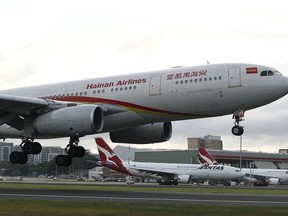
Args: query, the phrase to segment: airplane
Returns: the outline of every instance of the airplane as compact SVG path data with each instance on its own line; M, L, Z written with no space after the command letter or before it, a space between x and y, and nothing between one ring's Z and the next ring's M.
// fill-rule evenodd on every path
M51 138L70 137L66 149L67 155L58 155L55 159L57 166L70 166L73 157L82 157L85 153L84 147L79 145L80 138L88 135L104 133L109 133L112 142L142 144L163 142L169 140L172 134L172 126L171 122L192 119L213 117L233 114L234 124L232 131L233 135L241 136L244 130L240 123L243 119L245 111L265 105L285 96L288 92L288 79L275 69L270 67L252 64L234 63L225 63L223 64L212 64L188 67L177 67L163 70L100 78L25 87L0 91L0 138L4 139L11 138L17 138L22 140L20 145L21 151L13 151L10 155L10 161L15 164L23 164L27 162L29 154L39 154L42 149L42 145L34 140Z
M165 163L136 162L132 161L124 161L118 156L115 153L109 146L102 138L95 138L101 161L102 165L109 168L127 175L132 176L146 178L153 178L158 180L159 184L176 185L179 183L190 183L191 181L220 180L237 180L245 175L237 168L223 165L189 164Z
M258 169L242 168L241 171L245 173L245 177L241 179L245 181L250 181L254 183L254 185L265 185L267 186L268 184L275 185L288 182L288 170L286 169ZM200 161L205 163L205 162L209 164L217 165L218 163L212 155L204 148L199 148L198 151L199 151Z

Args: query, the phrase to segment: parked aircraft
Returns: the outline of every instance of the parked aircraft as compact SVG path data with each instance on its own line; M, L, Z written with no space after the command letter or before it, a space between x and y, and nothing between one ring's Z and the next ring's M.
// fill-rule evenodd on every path
M95 138L97 145L98 150L102 165L127 175L146 178L154 178L158 180L160 184L173 184L177 185L178 182L185 183L189 183L190 181L209 180L237 180L245 175L237 168L221 165L182 164L172 163L156 163L144 162L124 161L118 156L115 153L109 146L102 138Z
M245 177L242 178L242 180L252 181L256 185L261 185L276 184L287 183L288 181L288 170L286 169L258 169L242 168L241 171L245 173ZM218 163L212 155L204 148L199 148L199 156L201 157L200 162L205 162L209 164L217 165Z
M240 124L245 111L265 105L282 97L288 93L288 79L272 68L260 65L235 63L231 64L226 63L189 67L180 67L157 71L110 77L27 87L0 91L0 138L21 138L21 152L14 151L10 155L10 162L22 164L27 162L29 154L39 154L42 149L42 145L34 139L41 139L65 137L71 137L66 148L67 155L58 155L55 163L60 166L70 166L73 157L82 157L85 153L85 149L77 144L82 136L109 132L112 142L142 144L162 142L170 139L172 132L171 122L181 120L212 117L232 114L235 121L232 129L232 133L239 136L244 132L243 128Z

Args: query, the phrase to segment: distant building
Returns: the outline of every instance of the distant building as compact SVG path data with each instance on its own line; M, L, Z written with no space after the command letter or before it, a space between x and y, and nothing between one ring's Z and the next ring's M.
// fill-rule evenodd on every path
M9 158L10 154L13 150L13 143L10 143L0 142L0 161L9 161Z
M49 147L42 147L42 151L41 152L38 156L39 158L37 162L39 163L44 162L48 162L52 160L58 155L62 154L66 154L65 149L60 147L51 146ZM34 157L37 156L36 154Z
M209 149L223 150L223 144L221 138L221 136L217 136L207 135L203 137L205 138L198 137L196 138L187 138L188 142L188 149L195 150L193 149L197 149L201 147Z
M288 149L279 149L279 154L284 154L288 155Z

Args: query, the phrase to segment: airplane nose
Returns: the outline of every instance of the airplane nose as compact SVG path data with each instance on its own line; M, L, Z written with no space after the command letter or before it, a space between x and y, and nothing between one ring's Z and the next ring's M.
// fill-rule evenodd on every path
M283 88L287 95L288 91L288 77L283 77Z

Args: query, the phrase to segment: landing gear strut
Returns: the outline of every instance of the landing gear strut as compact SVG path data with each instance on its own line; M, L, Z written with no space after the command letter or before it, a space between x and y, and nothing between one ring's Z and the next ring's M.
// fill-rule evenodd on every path
M22 150L22 152L15 151L11 152L10 157L9 155L10 161L11 163L16 164L25 164L28 160L28 156L29 154L33 154L37 155L38 154L42 151L42 147L40 143L36 142L33 142L33 139L29 138L24 138L21 143L20 146Z
M235 111L232 118L235 119L234 125L231 130L233 135L237 136L241 136L244 132L244 127L239 125L240 121L243 121L244 113L246 111L240 110L239 111Z
M65 150L68 155L58 155L55 160L57 165L60 166L64 166L66 167L71 165L72 163L72 158L75 157L79 157L79 158L84 156L85 154L85 148L81 146L78 146L79 141L79 137L70 137L70 139L69 143L66 147Z

